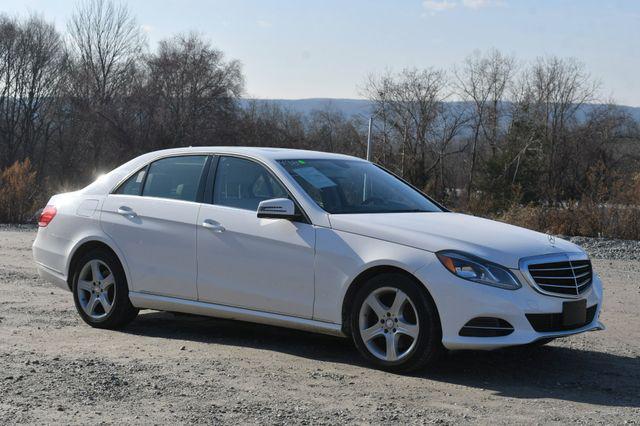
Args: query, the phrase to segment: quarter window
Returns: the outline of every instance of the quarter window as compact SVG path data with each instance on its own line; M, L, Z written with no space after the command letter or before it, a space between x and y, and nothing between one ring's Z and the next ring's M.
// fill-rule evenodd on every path
M207 156L179 156L177 157L170 157L153 162L149 168L142 194L144 196L148 196L183 200L188 201L196 201L201 176L206 162Z
M214 204L256 211L259 203L264 200L276 198L289 198L287 191L265 168L256 162L235 157L221 157L217 166L213 200Z
M146 165L144 168L136 173L128 179L122 184L118 188L115 192L116 194L129 195L140 195L141 190L144 179L147 169Z

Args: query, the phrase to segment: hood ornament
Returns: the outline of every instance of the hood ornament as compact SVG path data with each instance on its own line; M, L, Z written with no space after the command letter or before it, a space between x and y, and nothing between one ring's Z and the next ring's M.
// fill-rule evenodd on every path
M555 246L555 240L556 240L554 235L548 234L547 235L547 236L549 243L551 246Z

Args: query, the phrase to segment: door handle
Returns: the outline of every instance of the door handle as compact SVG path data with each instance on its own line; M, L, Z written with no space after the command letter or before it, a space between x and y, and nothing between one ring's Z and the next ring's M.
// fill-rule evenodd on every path
M138 215L129 207L125 206L121 206L117 209L117 213L124 216L134 217Z
M225 231L225 228L217 222L213 221L214 220L206 219L202 224L203 227L212 230L213 232L220 233Z

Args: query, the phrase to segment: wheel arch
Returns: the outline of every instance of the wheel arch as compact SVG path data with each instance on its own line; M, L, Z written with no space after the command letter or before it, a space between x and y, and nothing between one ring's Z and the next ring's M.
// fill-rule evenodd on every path
M128 283L131 282L129 278L128 270L124 261L118 250L114 249L110 243L100 238L86 238L75 245L68 258L69 259L67 269L67 283L71 291L72 287L72 282L75 269L80 258L83 255L91 250L99 248L111 252L118 260L124 271Z
M349 319L350 310L358 290L363 283L376 276L387 273L397 273L405 276L415 283L416 286L429 298L435 309L439 324L440 322L440 317L436 303L425 285L413 274L407 270L397 266L387 265L377 265L366 269L358 274L350 283L344 296L341 309L342 331L346 336L351 336L350 322Z

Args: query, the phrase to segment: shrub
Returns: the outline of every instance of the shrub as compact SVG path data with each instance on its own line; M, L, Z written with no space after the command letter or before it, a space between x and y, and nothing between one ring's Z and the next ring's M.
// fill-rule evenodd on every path
M496 216L494 218L508 223L543 232L559 235L600 237L627 239L640 239L640 206L636 205L606 204L598 204L588 201L568 203L564 206L556 207L529 205L525 206L515 205L503 213Z
M39 189L36 183L36 172L32 170L30 159L27 159L21 162L17 161L12 165L3 170L0 174L0 222L9 223L23 223L32 220L35 213L38 207L38 197Z

